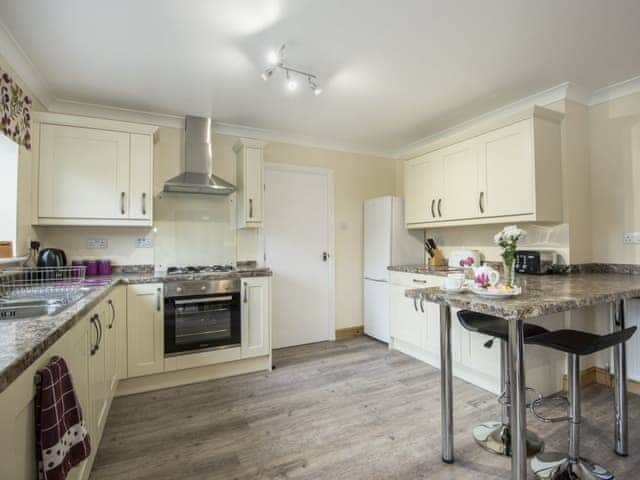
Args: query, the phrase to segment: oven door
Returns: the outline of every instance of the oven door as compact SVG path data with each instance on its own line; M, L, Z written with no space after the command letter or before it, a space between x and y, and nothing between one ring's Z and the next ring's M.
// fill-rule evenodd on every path
M200 296L169 298L165 298L165 355L169 355L202 350L235 346L239 346L241 341L240 326L241 322L240 305L240 293Z

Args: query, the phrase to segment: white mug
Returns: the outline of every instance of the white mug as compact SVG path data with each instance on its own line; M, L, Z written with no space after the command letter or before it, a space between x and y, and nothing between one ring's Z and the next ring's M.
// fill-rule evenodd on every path
M499 283L500 277L500 273L487 265L479 267L474 268L474 276L476 283L479 283L477 278L481 275L488 279L489 285L494 286Z
M464 274L453 274L447 276L444 281L444 286L446 290L458 290L462 288L464 284Z

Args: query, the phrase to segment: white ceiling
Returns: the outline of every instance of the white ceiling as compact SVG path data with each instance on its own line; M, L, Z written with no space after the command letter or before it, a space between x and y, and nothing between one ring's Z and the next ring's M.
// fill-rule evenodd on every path
M211 115L216 121L278 131L368 151L393 152L421 138L515 100L570 80L590 91L640 75L640 2L636 0L459 0L454 2L442 0L110 0L0 0L0 19L39 72L53 97L139 110L179 115ZM318 98L305 88L286 93L281 77L266 83L260 79L267 51L287 41L289 63L317 74L326 92Z

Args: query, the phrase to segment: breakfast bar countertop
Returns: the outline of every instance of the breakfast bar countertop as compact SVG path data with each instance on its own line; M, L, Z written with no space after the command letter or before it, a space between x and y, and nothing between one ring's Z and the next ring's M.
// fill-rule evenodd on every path
M404 293L407 297L487 314L510 320L527 319L630 298L640 297L640 275L634 275L615 273L572 273L561 275L516 275L516 284L522 287L524 293L515 297L504 299L490 299L481 297L469 291L458 293L448 293L437 287L414 289L409 289Z

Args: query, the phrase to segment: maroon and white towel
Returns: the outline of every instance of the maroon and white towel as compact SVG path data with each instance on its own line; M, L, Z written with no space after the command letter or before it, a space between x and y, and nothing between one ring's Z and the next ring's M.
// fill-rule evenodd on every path
M35 401L36 433L36 454L38 466L38 480L65 480L70 470L90 455L91 451L90 440L79 403L66 362L60 357L52 357L47 366L39 371L40 379Z

